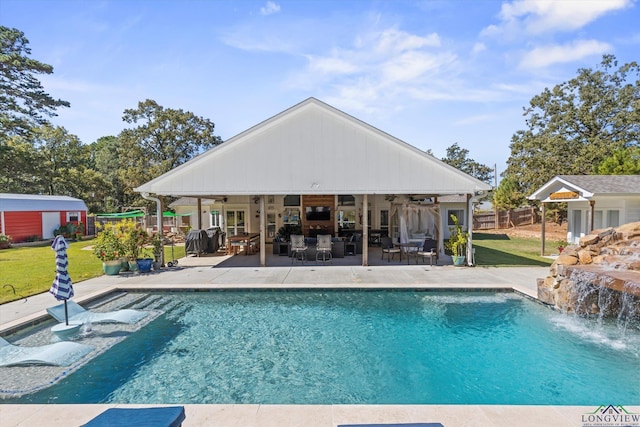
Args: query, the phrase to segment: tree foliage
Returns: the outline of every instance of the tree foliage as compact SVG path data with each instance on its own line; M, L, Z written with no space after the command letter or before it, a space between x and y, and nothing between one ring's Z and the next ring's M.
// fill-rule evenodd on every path
M126 183L127 188L123 197L140 206L148 203L137 194L132 189L184 163L209 148L222 142L219 136L214 135L214 123L193 113L177 109L164 108L154 101L148 99L139 103L137 108L124 110L123 121L138 126L124 130L119 134L117 148L119 166L118 181Z
M84 199L90 207L96 206L95 199L111 187L100 174L89 167L89 147L82 144L77 136L68 133L66 129L46 124L32 130L29 136L12 136L7 141L8 150L1 152L0 161L4 172L0 176L0 191L27 194L66 195Z
M444 162L486 183L491 184L493 179L493 169L490 167L479 163L468 157L469 153L469 150L461 148L457 143L455 143L446 149L446 156L441 160Z
M13 193L32 193L37 185L34 185L36 181L40 181L38 172L33 166L38 164L39 159L39 155L33 144L21 136L14 135L4 139L4 143L0 142L0 192Z
M164 108L151 99L139 103L137 109L128 109L124 111L123 120L130 124L138 124L136 128L123 130L119 137L125 142L134 142L143 152L153 170L151 174L156 175L164 173L187 161L207 149L222 142L220 138L214 135L214 123L207 119L197 116L193 113L177 109Z
M640 175L640 146L633 146L614 151L612 155L604 159L604 160L596 169L595 173L602 175Z
M22 31L0 25L0 137L4 138L16 135L27 135L31 129L45 123L47 117L55 116L57 107L69 107L69 103L59 99L55 99L45 92L36 74L53 74L53 67L29 57L31 51L28 46L29 42Z
M493 204L496 209L509 210L517 208L525 204L526 200L525 196L519 191L517 183L510 178L506 177L501 180L498 186L493 193Z
M557 174L589 174L614 151L638 145L640 133L640 68L635 61L619 67L614 56L606 54L596 69L580 69L576 77L534 96L525 110L527 129L517 131L512 138L511 155L507 162L508 166L503 175L512 179L523 194L529 194Z

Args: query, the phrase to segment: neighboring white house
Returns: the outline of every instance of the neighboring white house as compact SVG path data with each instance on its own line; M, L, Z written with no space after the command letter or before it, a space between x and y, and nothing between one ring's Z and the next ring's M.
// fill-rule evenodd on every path
M571 243L578 243L579 239L593 230L609 227L613 227L630 222L640 221L640 175L558 175L546 183L529 197L530 200L540 200L544 205L549 202L566 202L568 206L567 220L568 224L567 241Z
M470 231L472 222L468 216L474 202L493 187L388 134L314 98L310 98L228 140L186 163L134 189L140 193L192 198L172 203L178 213L198 212L190 217L194 228L220 227L229 235L247 232L261 234L261 258L265 255L264 246L283 225L297 223L307 236L323 233L336 235L359 230L364 241L381 231L401 240L409 238L411 233L431 235L438 240L443 251L443 240L448 234L448 211L443 213L440 198L451 195L457 198L456 212L462 215ZM367 265L367 250L364 244L363 264Z

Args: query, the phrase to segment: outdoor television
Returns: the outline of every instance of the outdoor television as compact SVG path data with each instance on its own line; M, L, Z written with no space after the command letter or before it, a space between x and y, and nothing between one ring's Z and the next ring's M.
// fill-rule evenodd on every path
M312 207L306 207L306 219L310 221L327 221L331 219L330 215L331 213L331 208L327 206L316 206Z

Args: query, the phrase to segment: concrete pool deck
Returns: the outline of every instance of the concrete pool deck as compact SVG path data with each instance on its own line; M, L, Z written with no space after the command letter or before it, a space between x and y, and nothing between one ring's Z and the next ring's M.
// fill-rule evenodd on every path
M215 267L210 260L189 257L180 260L179 267L156 273L137 275L103 276L74 284L76 302L89 301L116 290L256 288L408 288L451 289L512 289L534 298L536 294L536 279L548 275L548 267L517 267L501 268L489 267L459 268L450 266L400 265L364 267L352 266L309 265L290 267ZM582 426L586 424L584 416L595 411L597 407L561 406L456 405L206 405L186 404L185 408L187 417L182 426L302 426L335 427L341 424L380 423L441 422L445 427L462 426ZM51 427L81 425L110 407L144 407L149 405L90 404L86 405L12 405L0 403L0 417L3 427L46 425ZM11 331L48 318L45 309L57 303L48 292L0 306L0 335L7 335ZM640 407L624 407L631 412L640 413ZM602 404L624 404L630 402L602 402Z

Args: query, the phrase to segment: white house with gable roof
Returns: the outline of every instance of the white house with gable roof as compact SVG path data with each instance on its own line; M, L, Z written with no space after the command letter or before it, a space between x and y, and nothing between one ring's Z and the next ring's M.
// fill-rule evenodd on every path
M260 233L261 264L265 265L265 246L283 225L298 224L305 235L312 237L320 233L341 236L357 234L365 243L384 234L401 241L417 236L431 235L438 240L440 252L444 251L443 239L448 235L448 212L443 212L439 198L453 195L463 197L462 209L455 210L470 232L472 223L469 217L474 202L490 190L491 186L448 165L433 156L339 110L314 98L310 98L256 125L180 166L136 188L138 192L165 196L186 197L197 206L173 205L179 213L196 212L191 218L196 229L219 226L230 236L245 232ZM363 265L368 263L368 245L364 243L362 251Z

